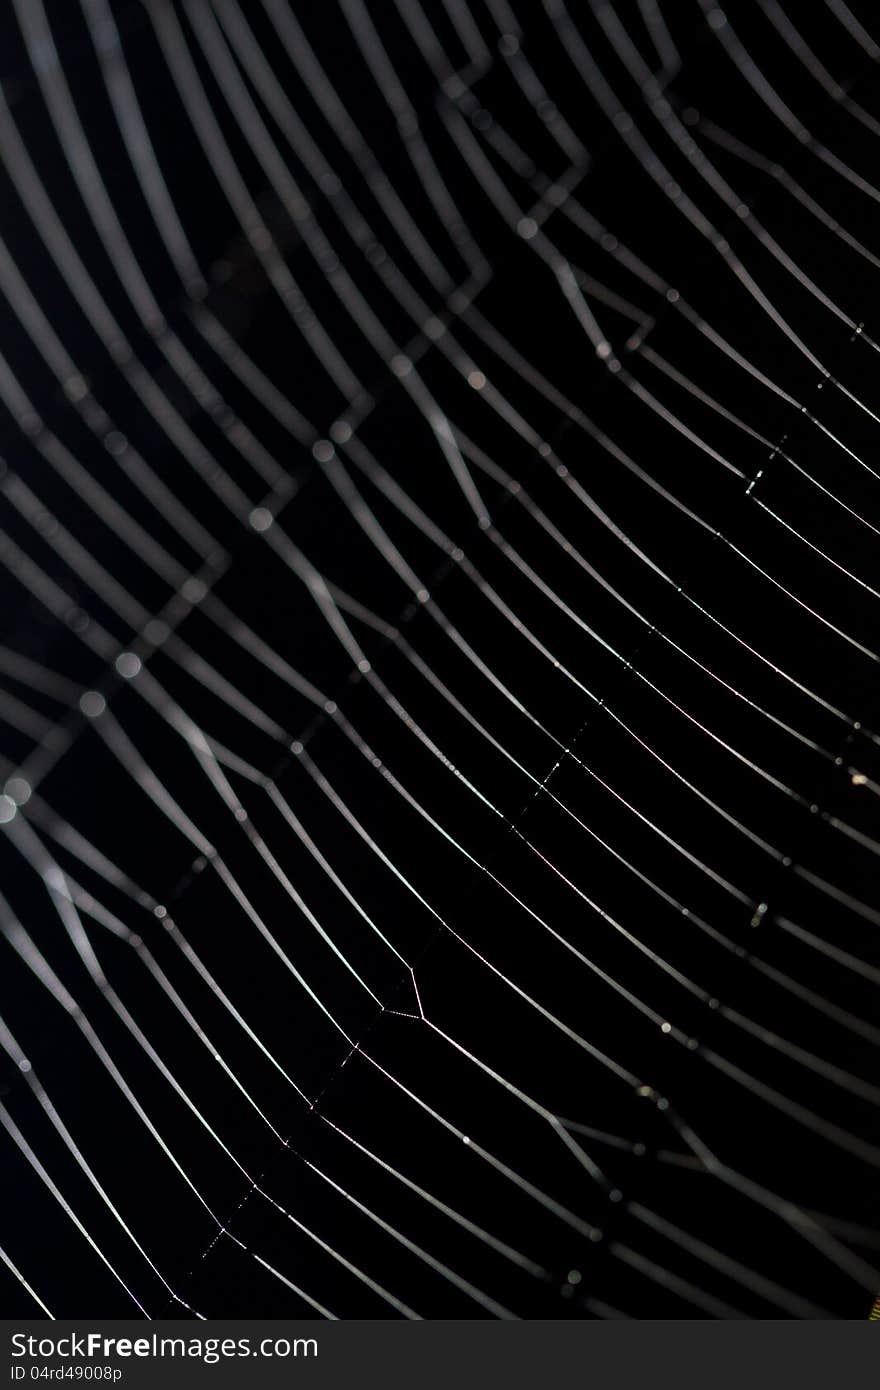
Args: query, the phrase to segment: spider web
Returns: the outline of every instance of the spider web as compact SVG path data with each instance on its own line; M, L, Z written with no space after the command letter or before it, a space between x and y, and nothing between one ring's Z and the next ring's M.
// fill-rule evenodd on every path
M0 99L4 602L0 651L4 1156L16 1202L3 1218L5 1305L25 1315L424 1317L864 1317L878 1286L875 989L878 977L876 641L876 222L880 44L843 0L788 10L770 0L736 6L442 0L293 8L283 0L151 0L143 6L13 0Z

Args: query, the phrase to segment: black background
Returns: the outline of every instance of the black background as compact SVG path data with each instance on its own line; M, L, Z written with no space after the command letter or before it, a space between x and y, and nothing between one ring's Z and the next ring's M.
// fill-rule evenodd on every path
M3 379L3 688L45 723L3 705L3 770L33 787L0 845L6 927L24 926L204 1201L167 1159L69 1014L7 944L1 1013L33 1069L5 1060L3 1105L79 1219L149 1315L303 1316L317 1304L339 1316L865 1316L877 1214L874 1098L876 932L876 571L876 164L880 95L864 32L822 3L790 14L837 95L784 42L769 5L730 6L738 46L696 3L662 6L680 64L665 71L649 4L615 7L658 87L626 69L612 7L524 5L368 6L375 30L360 31L357 6L295 6L297 21L353 122L332 128L303 52L288 54L261 5L243 7L259 50L303 128L258 102L260 142L243 133L199 40L236 7L114 6L126 66L203 284L183 287L107 97L118 46L103 69L79 5L48 4L48 22L76 111L127 240L99 231L52 122L53 56L6 13L2 73L9 115L88 275L131 347L130 361L101 330L21 197L24 165L5 149L2 239L46 319L23 321L6 277L0 348L32 405L28 414ZM3 1248L55 1315L129 1316L133 1301L58 1205L23 1152L7 1137ZM394 951L381 942L256 781L225 768L249 820L236 820L171 720L178 710L275 789ZM271 284L259 231L249 240L224 190L232 176L364 394L355 403ZM58 441L173 560L159 574L56 466ZM90 894L144 947L275 1129L264 1123L150 973L142 949L88 916ZM44 854L63 870L113 994L88 973L46 886ZM166 22L221 135L214 146L194 129L156 34ZM41 1108L36 1077L165 1285L121 1230ZM346 649L299 575L284 537L333 585L352 637ZM330 715L238 641L231 614L337 706ZM316 226L411 373L358 328ZM482 526L430 424L436 409L448 421L491 522ZM270 135L315 219L297 222L260 160ZM178 948L177 928L296 1087L256 1047ZM135 780L149 769L217 853L223 872ZM336 1029L259 935L228 875L344 1030ZM134 258L168 327L138 318L119 272ZM120 999L214 1132L210 1134L113 1010ZM357 983L258 854L254 834L369 989ZM364 1149L535 1265L526 1269L372 1160ZM217 400L186 383L168 358L173 337L215 384ZM401 873L394 875L320 790L318 769ZM563 290L574 279L609 348L598 354ZM88 385L84 395L46 360L54 332ZM158 506L137 488L134 453L174 499ZM3 1311L33 1316L33 1300L5 1271ZM346 475L384 530L377 545L359 523ZM188 433L149 406L144 381L155 383ZM335 190L304 152L310 136L341 183ZM112 663L128 650L145 663L130 681ZM66 824L113 862L85 861ZM101 691L108 711L90 720L77 701ZM407 103L376 65L379 38ZM421 526L395 506L395 485L420 509ZM265 532L248 521L259 505L277 515ZM45 690L24 657L55 674ZM435 261L401 232L417 227Z

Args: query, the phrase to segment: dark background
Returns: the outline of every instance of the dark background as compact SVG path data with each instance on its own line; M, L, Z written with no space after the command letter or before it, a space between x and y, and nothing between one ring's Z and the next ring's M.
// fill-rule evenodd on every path
M2 19L2 551L3 959L4 1251L55 1316L302 1316L318 1308L340 1317L865 1317L875 1291L877 886L876 379L878 76L870 6L733 4L724 17L700 4L502 5L77 4L20 0ZM4 1270L5 1315L33 1316L33 1298Z

